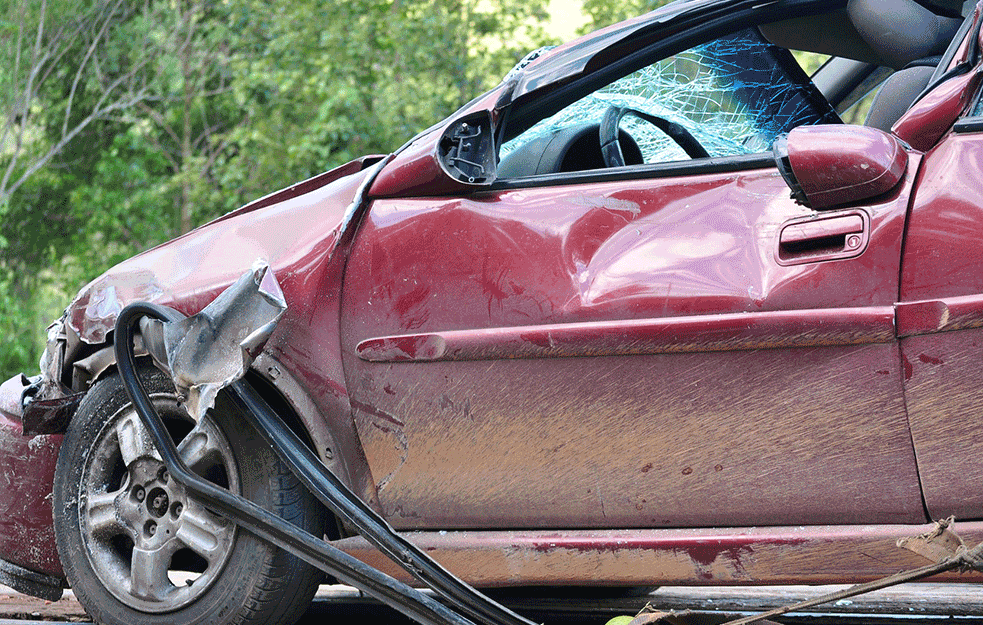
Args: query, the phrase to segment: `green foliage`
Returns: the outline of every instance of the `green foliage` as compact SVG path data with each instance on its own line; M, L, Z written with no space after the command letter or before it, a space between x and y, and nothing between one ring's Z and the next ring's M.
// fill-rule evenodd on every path
M261 0L0 0L0 110L19 141L0 140L0 179L9 168L11 180L25 177L15 188L0 181L0 327L5 346L0 352L0 380L21 370L34 372L44 340L44 328L81 286L113 264L262 195L365 154L389 152L493 85L529 50L552 42L543 30L548 0L297 0L275 4ZM45 80L31 83L32 70Z
M823 65L830 57L829 55L796 50L791 52L797 62L807 75L811 75Z
M0 372L30 371L36 364L30 360L37 350L32 349L34 334L34 317L30 305L30 293L25 291L22 286L25 282L16 280L15 271L0 263L0 337L3 337L6 347L0 351ZM5 221L9 213L9 203L0 202L0 221ZM8 247L8 241L0 235L0 253Z
M491 3L472 0L351 0L334 4L308 0L276 5L250 0L236 0L231 4L233 21L240 36L240 45L262 47L264 54L237 54L232 62L236 99L250 121L231 133L231 142L238 147L237 166L228 168L226 184L242 189L246 196L255 196L366 153L389 152L421 130L444 118L458 107L490 87L529 49L547 42L538 24L546 18L545 0L500 0Z
M13 271L6 267L0 265L0 334L3 338L4 348L0 350L0 371L10 375L4 375L4 379L19 371L31 372L37 368L38 358L36 316L33 308L30 304L32 296L30 285L18 279Z
M584 0L583 7L584 13L588 15L591 20L580 30L584 33L593 31L632 17L639 16L670 3L673 0Z

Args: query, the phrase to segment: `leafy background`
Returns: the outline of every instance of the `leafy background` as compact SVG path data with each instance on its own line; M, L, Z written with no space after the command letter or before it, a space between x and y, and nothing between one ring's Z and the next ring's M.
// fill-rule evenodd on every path
M387 153L495 84L527 52L653 9L668 0L295 0L272 3L267 0L0 0L0 159L0 381L18 372L36 373L47 324L57 316L81 286L117 262L186 231L255 198L367 153Z

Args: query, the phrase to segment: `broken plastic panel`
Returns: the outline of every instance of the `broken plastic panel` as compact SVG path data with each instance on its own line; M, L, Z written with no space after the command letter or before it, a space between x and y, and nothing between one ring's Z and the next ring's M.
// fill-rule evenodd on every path
M244 376L250 365L263 348L287 306L273 272L265 261L259 259L253 267L200 312L180 321L164 322L146 317L141 320L140 328L147 348L157 365L170 374L179 393L186 401L189 412L197 421L212 406L219 390Z
M801 125L840 122L839 118L787 51L765 41L756 30L747 29L687 50L630 74L568 106L553 116L539 122L501 148L502 157L535 139L575 125L600 122L606 110L612 106L634 108L681 125L691 133L713 158L767 151L777 136ZM672 139L649 123L635 117L625 117L621 126L639 143L645 164L689 159L687 155Z

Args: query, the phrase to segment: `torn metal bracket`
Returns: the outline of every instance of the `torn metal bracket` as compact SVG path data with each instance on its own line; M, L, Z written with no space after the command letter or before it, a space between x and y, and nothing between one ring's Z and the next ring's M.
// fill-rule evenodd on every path
M283 294L267 262L261 259L196 315L166 322L149 317L141 317L140 327L145 346L157 366L169 374L193 418L198 421L213 404L218 391L244 376L252 362L262 349L287 307Z

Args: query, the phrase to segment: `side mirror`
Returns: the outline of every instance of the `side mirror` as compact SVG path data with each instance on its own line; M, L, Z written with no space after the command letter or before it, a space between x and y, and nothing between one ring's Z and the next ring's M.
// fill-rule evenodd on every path
M394 159L381 171L369 191L371 197L402 197L448 195L457 195L489 187L495 180L497 173L497 155L495 150L493 117L491 111L481 110L457 118L448 123L433 127L416 137L395 155Z
M491 114L486 111L453 121L445 129L437 145L438 160L443 170L455 180L468 185L486 186L495 180L496 172L496 156L494 146L493 127Z
M850 125L800 126L776 140L773 149L778 168L792 192L792 199L815 210L829 209L871 199L891 191L901 182L906 172L908 157L905 144L892 135L877 129Z

